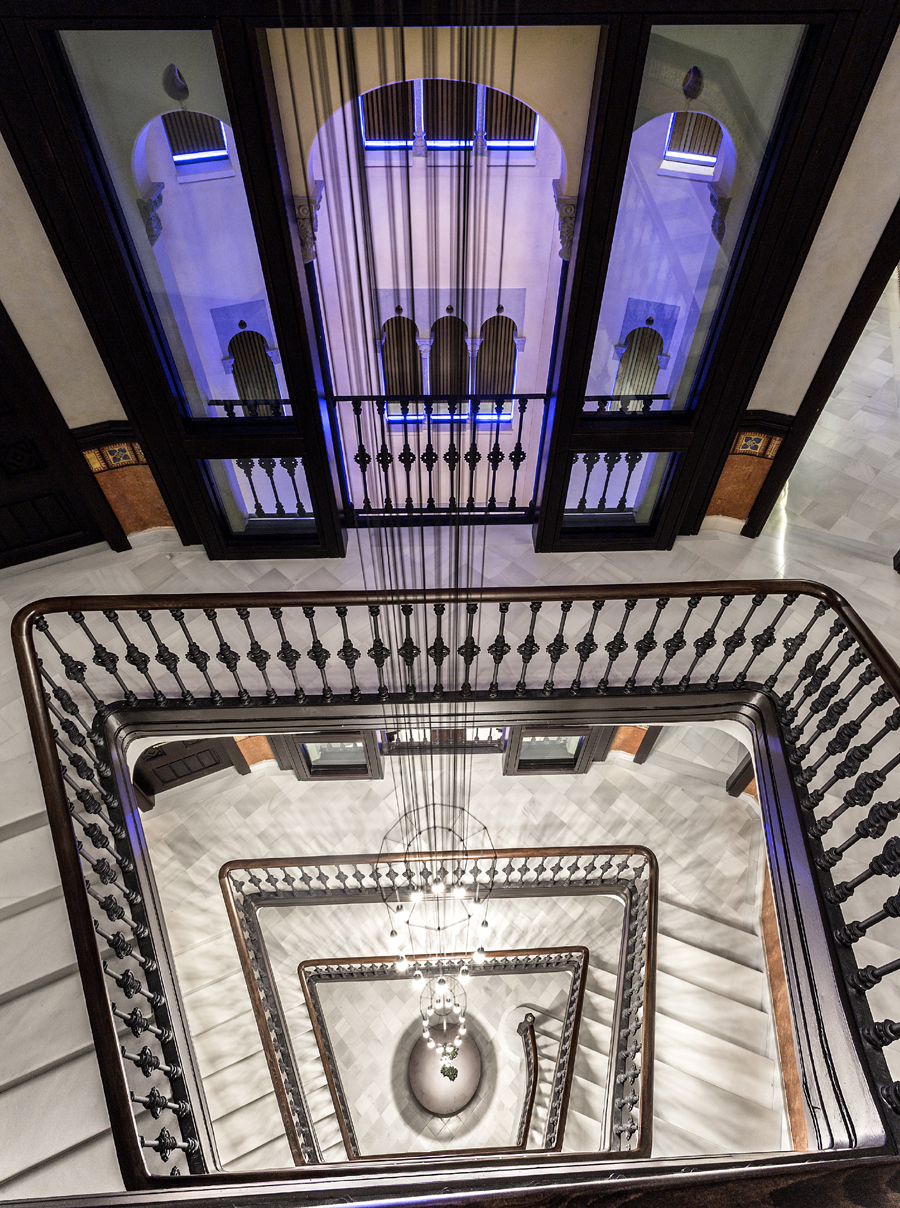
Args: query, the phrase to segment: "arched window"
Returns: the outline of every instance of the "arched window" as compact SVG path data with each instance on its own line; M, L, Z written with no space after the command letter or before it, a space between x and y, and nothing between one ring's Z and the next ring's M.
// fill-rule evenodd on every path
M675 111L670 116L663 159L660 169L661 173L691 179L712 181L716 176L716 168L723 137L722 127L715 119L703 113L694 111Z
M478 352L476 363L475 394L511 394L514 384L516 351L515 338L516 327L514 321L503 315L495 315L485 321L481 329L482 342Z
M268 346L265 337L257 331L241 330L229 341L228 350L233 359L233 373L239 398L246 401L279 400L281 393L272 361L268 354ZM273 413L275 409L260 407L254 413L261 415Z
M415 323L409 318L398 316L387 321L383 326L382 361L386 395L421 395L423 391L422 361L416 341L417 331Z
M613 393L617 395L646 394L653 393L660 367L658 357L663 351L663 340L657 331L651 326L644 326L633 330L628 334L617 374Z
M462 320L452 315L445 315L436 321L432 328L433 343L431 351L431 395L468 394L468 351L466 343L467 328Z

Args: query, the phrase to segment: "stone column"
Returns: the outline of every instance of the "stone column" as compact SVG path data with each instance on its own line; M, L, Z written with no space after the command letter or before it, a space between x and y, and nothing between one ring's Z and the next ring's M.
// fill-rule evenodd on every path
M416 342L419 350L422 361L422 372L423 392L426 396L431 394L430 369L430 355L433 342L433 338L417 338Z
M468 390L470 394L475 393L476 369L477 355L480 347L483 341L481 337L465 338L469 354Z
M304 263L309 263L316 258L317 213L324 190L324 181L315 181L313 196L294 198L294 203L300 241L302 259Z

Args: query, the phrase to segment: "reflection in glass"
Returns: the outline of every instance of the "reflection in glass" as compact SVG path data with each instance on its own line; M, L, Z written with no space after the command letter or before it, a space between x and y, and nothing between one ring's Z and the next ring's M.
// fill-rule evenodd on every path
M363 741L352 742L313 742L302 744L303 751L308 761L311 774L330 769L338 769L367 770L367 765Z
M565 507L567 525L583 517L585 523L596 523L599 518L605 524L646 524L650 522L655 505L666 480L666 472L675 455L669 452L610 451L574 454Z
M209 460L204 463L223 513L233 533L253 532L259 534L272 534L290 532L315 534L315 527L309 490L302 459L296 456Z
M574 767L579 751L585 740L585 735L554 736L550 735L522 736L521 746L520 765L539 764L567 764Z
M61 36L174 360L191 415L229 417L290 414L290 406L276 405L287 393L247 199L211 33L206 30L65 30ZM170 66L174 64L187 86L186 99L173 100Z
M800 42L802 25L656 26L651 36L586 391L586 396L641 394L663 395L650 410L684 409L718 299L739 242L746 213ZM632 401L588 402L584 411L636 409Z

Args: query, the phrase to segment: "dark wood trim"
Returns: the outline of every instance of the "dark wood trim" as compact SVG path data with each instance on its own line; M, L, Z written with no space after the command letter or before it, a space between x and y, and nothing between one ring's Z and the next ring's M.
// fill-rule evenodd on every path
M755 769L751 755L747 753L728 778L726 782L726 793L732 797L738 797L743 793L755 777Z
M792 426L776 456L741 532L743 536L754 538L759 536L801 453L892 275L900 262L900 201L890 217L851 299L794 417Z
M133 425L128 420L108 420L71 429L69 430L81 450L94 448L101 444L117 441L133 441L137 439Z
M114 551L120 552L131 548L124 530L86 461L79 446L5 308L0 304L0 396L8 395L12 412L21 414L24 409L42 428L53 455L52 469L66 485L67 491L81 502L81 520L87 515L93 523L95 532L87 530L75 539L64 538L25 548L0 558L0 565L9 565L60 552L104 539Z
M739 431L749 430L761 432L765 434L785 437L791 429L794 421L794 416L762 409L746 410L739 418L738 427Z
M648 726L645 731L644 735L639 744L633 758L633 762L638 765L646 762L663 730L663 726Z
M598 726L593 754L593 762L605 762L611 750L618 728L617 726Z

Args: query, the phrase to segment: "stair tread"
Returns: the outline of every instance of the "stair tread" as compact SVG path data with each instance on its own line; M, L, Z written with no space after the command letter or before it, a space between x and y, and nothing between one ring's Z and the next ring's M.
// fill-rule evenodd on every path
M767 1013L719 993L683 980L663 971L657 971L656 1006L657 1015L666 1016L742 1046L760 1055L766 1054L772 1021Z
M656 1158L675 1156L707 1155L728 1152L728 1148L721 1143L699 1137L695 1134L668 1121L654 1116L653 1127L652 1156Z
M766 1152L780 1149L782 1141L782 1112L766 1108L658 1060L654 1068L654 1112L662 1119L681 1128L689 1127L691 1132L699 1138L724 1147L720 1152Z
M690 1074L694 1077L732 1092L763 1107L772 1108L775 1101L774 1091L778 1071L774 1061L679 1021L659 1015L656 1022L655 1057L657 1065L662 1063Z
M698 912L661 898L658 911L658 933L675 939L760 971L764 968L764 956L760 937L756 933L743 930L718 918Z
M736 961L696 947L690 943L661 933L657 942L657 970L718 994L723 986L728 986L728 997L756 1010L763 1010L767 1001L766 975L760 970L748 967Z

